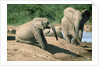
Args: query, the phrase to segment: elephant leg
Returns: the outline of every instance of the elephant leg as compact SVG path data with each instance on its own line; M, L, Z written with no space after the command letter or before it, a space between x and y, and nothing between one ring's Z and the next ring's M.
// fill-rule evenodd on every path
M73 37L70 35L69 34L70 44L71 42Z
M68 35L64 35L65 39L66 39L67 43L71 43L71 40L69 36Z
M34 44L33 45L41 48L41 45L37 42Z
M75 39L73 39L72 43L77 45L78 47L79 44L77 40Z
M34 29L37 31L33 31L34 36L39 43L42 49L46 49L47 42L43 34L43 31L39 29Z
M27 43L28 44L32 44L34 42L31 41L23 40L17 37L16 38L16 42Z
M77 40L79 44L81 44L83 32L83 28L82 27L79 31L79 36Z
M73 36L72 34L73 38L72 43L78 45L79 45L79 41L78 43L76 35L75 33Z
M79 31L79 37L81 43L83 33L83 29L82 29L80 30Z

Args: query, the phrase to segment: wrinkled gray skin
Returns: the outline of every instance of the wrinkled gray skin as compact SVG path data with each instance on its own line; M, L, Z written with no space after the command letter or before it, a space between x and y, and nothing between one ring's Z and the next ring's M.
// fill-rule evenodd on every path
M81 11L74 9L70 7L68 9L67 7L64 11L64 17L62 19L61 24L62 30L64 34L64 36L66 40L68 43L72 43L74 44L79 45L82 39L83 29L85 23L89 20L90 16L90 12L87 10L86 9ZM73 41L71 42L71 40L73 37Z
M51 27L50 29L47 29L43 30L44 36L54 37L55 36L53 31ZM61 27L59 26L54 28L56 29L56 32L58 37L63 39L63 36L61 32Z
M48 19L46 18L34 18L33 20L22 25L17 28L16 35L16 41L19 42L30 44L36 44L34 43L38 41L40 46L42 49L46 49L47 42L43 34L43 30L46 29L54 28L53 29L53 30L55 34L56 39L58 40L56 33L56 31L54 27L55 26L50 25Z

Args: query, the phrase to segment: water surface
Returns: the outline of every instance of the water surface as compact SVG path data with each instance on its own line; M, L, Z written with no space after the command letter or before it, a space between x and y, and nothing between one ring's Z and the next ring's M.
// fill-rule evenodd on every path
M86 42L84 41L88 42L92 42L92 32L85 32L84 30L82 38L82 42ZM64 35L62 31L63 37Z
M87 42L92 42L92 32L86 32L84 31L83 33L82 42L86 41Z

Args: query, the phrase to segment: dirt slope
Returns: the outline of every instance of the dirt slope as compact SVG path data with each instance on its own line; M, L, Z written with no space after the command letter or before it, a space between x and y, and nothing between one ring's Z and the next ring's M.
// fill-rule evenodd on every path
M7 60L10 61L76 61L74 60L81 61L90 61L92 60L91 56L92 58L92 54L91 51L92 53L91 43L82 43L81 48L80 46L76 46L72 44L68 44L64 39L60 39L60 37L58 41L54 38L56 37L46 37L47 43L48 41L47 48L46 50L40 49L40 48L36 46L23 43L19 43L15 41L15 34L12 34L8 33L7 40L8 38L7 43Z
M67 44L65 40L61 39L60 38L57 42L54 37L46 37L48 43L47 48L46 50L40 49L39 47L32 45L22 43L18 43L14 40L8 40L7 49L7 57L8 61L54 61L67 60L71 60L69 61L74 60L87 60L84 58L89 58L89 56L91 57L90 53L84 48L70 44Z

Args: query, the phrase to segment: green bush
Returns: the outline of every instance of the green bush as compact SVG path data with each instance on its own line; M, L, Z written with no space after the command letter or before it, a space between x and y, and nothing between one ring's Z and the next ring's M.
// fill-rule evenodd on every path
M61 20L63 16L63 12L65 8L70 7L80 10L87 9L92 13L92 5L90 4L8 4L7 7L7 24L10 25L19 25L29 21L36 17L45 17L49 19L51 23L56 24L60 24ZM92 16L89 21L91 24L92 20Z

